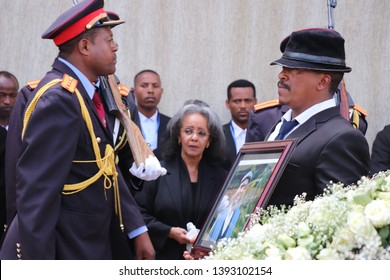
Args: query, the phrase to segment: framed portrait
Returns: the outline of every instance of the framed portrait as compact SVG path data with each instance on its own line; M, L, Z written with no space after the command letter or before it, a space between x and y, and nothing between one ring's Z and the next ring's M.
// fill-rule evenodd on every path
M209 253L219 240L223 238L236 238L240 232L245 231L250 223L250 218L252 213L256 212L258 208L265 208L284 170L296 144L295 140L288 140L246 143L240 150L220 192L206 220L199 233L190 254L195 258L201 258Z

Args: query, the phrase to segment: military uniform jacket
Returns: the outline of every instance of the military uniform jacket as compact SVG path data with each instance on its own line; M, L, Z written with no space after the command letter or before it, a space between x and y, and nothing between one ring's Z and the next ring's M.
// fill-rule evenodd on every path
M383 130L379 131L376 136L372 146L371 161L370 168L371 176L380 171L387 171L390 167L390 125L386 125Z
M14 258L16 252L15 241L21 245L21 259L112 259L111 244L117 241L112 239L113 231L118 229L114 207L113 188L105 189L103 177L85 189L75 194L63 195L62 191L65 184L79 183L93 176L98 170L96 163L77 163L73 161L95 161L91 138L81 114L80 106L75 93L70 92L57 84L46 91L40 99L31 117L22 142L20 137L21 125L20 121L23 105L17 103L12 118L15 125L10 131L9 140L16 148L6 159L17 164L10 167L10 176L7 180L7 188L16 188L17 215L10 226L3 244L1 254L2 258ZM107 129L102 124L92 102L80 82L77 87L81 94L91 117L94 130L99 143L100 152L103 158L106 144L113 146L113 136L114 117L106 113ZM117 167L124 226L127 233L145 225L137 206L126 185L120 172ZM74 73L59 60L55 60L52 71L48 72L28 100L32 98L41 87L54 79L63 78L64 73L76 78ZM23 95L17 101L23 103Z
M362 176L368 175L369 165L369 149L368 144L362 132L352 127L349 122L340 115L338 107L333 107L320 112L313 116L290 134L286 139L297 139L297 145L271 197L269 204L276 205L284 204L291 205L295 196L305 192L307 195L307 199L312 199L317 195L321 194L329 181L338 182L342 182L346 185L357 182ZM266 138L268 139L270 132Z

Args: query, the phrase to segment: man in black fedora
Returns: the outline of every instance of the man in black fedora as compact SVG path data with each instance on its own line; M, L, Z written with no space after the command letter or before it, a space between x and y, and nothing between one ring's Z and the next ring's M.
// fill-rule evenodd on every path
M346 119L342 117L333 96L345 73L352 71L345 63L344 40L339 33L333 30L318 28L313 28L294 32L281 42L281 47L284 51L281 58L271 63L271 65L281 65L282 69L278 76L279 80L277 84L280 103L290 108L268 134L266 140L296 139L297 145L289 162L270 200L269 205L292 205L295 196L305 193L308 200L312 200L316 196L322 193L324 189L330 182L341 182L347 185L353 183L368 174L369 162L369 147L364 135L358 130L353 128Z
M279 102L279 99L273 99L256 104L253 110L249 113L247 132L245 142L253 142L264 141L269 131L281 118L285 114L289 108L288 106ZM366 110L354 102L352 97L347 91L350 124L355 128L360 130L365 136L368 126ZM336 105L340 107L341 99L340 91L342 90L342 84L340 83L334 95L336 101ZM290 35L280 44L280 51L284 53Z
M116 141L114 135L122 135L123 128L116 124L115 116L109 114L102 103L97 88L98 77L114 74L116 67L116 54L118 46L114 39L111 28L122 23L118 16L104 10L104 0L84 0L61 15L41 36L45 39L52 39L58 48L59 53L53 64L52 69L30 90L25 87L17 100L11 118L7 148L11 147L7 160L8 165L7 196L10 200L11 205L16 203L12 221L9 225L0 252L0 259L107 259L132 257L127 251L127 240L132 239L134 246L134 254L136 259L154 259L155 253L144 222L137 205L131 194L117 165L119 136ZM8 197L8 188L13 195ZM123 145L129 150L129 145Z

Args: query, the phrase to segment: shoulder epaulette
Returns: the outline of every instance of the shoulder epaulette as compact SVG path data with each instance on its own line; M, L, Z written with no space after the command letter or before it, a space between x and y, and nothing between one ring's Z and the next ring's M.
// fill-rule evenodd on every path
M67 90L71 93L73 94L74 93L78 83L78 82L79 81L72 77L67 74L64 74L63 77L61 84L62 87Z
M257 111L262 109L274 107L279 105L280 104L278 99L273 99L275 100L271 100L256 104L254 107L254 110Z
M39 84L40 80L32 80L34 81L27 82L27 86L32 90L34 90L37 86Z
M124 96L128 96L129 92L130 92L130 88L129 88L126 86L120 83L118 84L118 88L119 90L121 95Z
M362 114L366 117L368 116L367 111L360 106L356 104L355 104L353 108Z

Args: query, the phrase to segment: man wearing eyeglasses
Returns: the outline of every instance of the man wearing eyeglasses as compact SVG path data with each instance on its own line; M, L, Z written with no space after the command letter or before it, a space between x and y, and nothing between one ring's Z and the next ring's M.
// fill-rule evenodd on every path
M8 130L8 126L10 115L14 105L19 88L19 84L17 79L14 75L9 72L5 71L0 71L0 125Z

